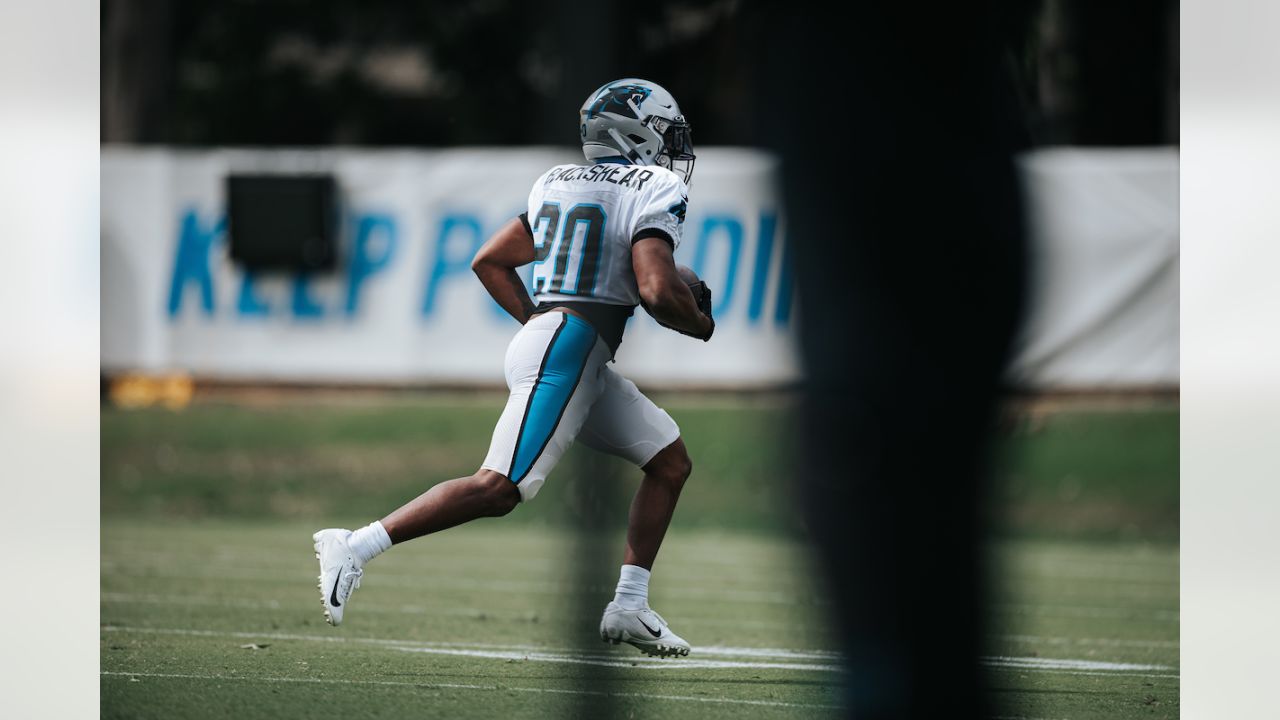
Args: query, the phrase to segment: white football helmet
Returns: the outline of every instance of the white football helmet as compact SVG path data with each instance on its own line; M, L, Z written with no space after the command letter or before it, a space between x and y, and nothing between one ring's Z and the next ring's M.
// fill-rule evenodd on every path
M695 160L691 140L691 129L672 95L659 85L642 79L628 78L608 83L591 94L580 109L580 131L584 154L588 160L595 162L611 158L619 158L630 164L661 166L677 174L688 184L691 180Z

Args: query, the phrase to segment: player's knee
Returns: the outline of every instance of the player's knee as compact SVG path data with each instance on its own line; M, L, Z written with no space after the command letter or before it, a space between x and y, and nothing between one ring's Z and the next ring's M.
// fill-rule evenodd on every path
M662 452L649 467L649 472L662 482L678 490L682 488L692 471L692 461L682 446L672 446Z
M477 491L482 495L488 507L487 515L497 517L507 515L519 504L520 496L516 485L500 474L489 470L482 470L475 475L475 479Z
M675 482L682 486L692 473L693 466L691 458L686 453L682 453L675 461L675 466L672 471L672 477Z

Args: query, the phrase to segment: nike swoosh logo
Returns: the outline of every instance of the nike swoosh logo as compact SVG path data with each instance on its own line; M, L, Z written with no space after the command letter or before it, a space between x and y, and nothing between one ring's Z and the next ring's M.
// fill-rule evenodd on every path
M337 600L337 589L342 578L341 570L339 570L338 575L331 591L330 604L335 607L341 607L341 603Z
M645 627L655 638L661 638L661 630L655 630L651 628L641 619L637 618L641 625Z

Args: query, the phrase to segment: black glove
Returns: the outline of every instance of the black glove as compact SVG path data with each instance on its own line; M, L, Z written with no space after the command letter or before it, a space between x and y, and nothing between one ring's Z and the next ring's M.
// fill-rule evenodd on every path
M696 334L663 322L655 318L659 325L675 331L681 334L699 339L705 342L711 338L715 329L715 323L712 313L712 292L705 282L701 280L688 286L694 297L698 310L710 319L710 326L705 334ZM641 302L647 312L649 311L648 307Z
M710 323L710 327L703 336L693 336L705 341L709 341L715 330L715 322L712 313L712 292L705 282L701 280L697 283L689 286L695 298L699 311L709 319Z

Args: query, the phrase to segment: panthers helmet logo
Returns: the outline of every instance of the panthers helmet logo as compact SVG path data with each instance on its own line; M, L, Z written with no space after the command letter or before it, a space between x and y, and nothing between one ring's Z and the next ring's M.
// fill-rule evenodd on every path
M608 112L640 119L632 109L628 101L632 100L638 108L651 93L651 89L638 85L622 85L604 89L601 93L587 110L586 118L592 118L604 112Z

